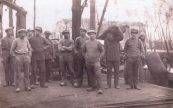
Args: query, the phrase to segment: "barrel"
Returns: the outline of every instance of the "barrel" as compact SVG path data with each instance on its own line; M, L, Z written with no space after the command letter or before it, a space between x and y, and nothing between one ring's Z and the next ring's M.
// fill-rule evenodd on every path
M158 78L167 79L167 76L168 72L165 67L157 52L152 52L146 55L146 62L149 70L153 78L158 79Z

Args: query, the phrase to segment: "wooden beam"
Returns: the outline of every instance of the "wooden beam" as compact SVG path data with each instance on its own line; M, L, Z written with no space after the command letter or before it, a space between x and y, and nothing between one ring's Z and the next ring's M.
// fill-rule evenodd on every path
M21 12L27 14L27 10L26 12L22 7L20 7L17 5L7 0L2 0L2 4L3 4L19 12Z
M104 16L104 15L106 11L107 5L109 0L106 0L104 8L102 14L101 19L99 23L99 26L97 32L97 37L98 37L102 24L102 23Z
M1 17L0 22L0 38L4 37L3 36L3 32L2 23L3 9L3 4L0 4L0 19Z
M34 20L33 25L33 31L35 29L36 19L36 0L34 0L34 18L33 22Z
M95 0L90 0L90 29L95 30L96 29L95 24Z
M13 9L9 7L9 27L10 27L14 28L13 23ZM13 0L12 0L7 0L10 1L12 4ZM12 34L14 37L14 30Z
M9 7L9 27L13 27L13 9ZM12 0L8 0L12 3L14 1Z

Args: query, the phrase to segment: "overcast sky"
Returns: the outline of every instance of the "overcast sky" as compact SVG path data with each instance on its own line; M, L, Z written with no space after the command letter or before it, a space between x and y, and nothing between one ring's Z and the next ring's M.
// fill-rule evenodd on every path
M42 26L44 30L48 30L52 31L55 27L56 22L62 19L65 19L73 17L72 16L71 8L72 4L72 0L36 0L36 25ZM145 0L145 2L142 1L144 0L109 0L109 1L105 17L107 20L124 21L138 21L145 22L146 18L145 20L144 15L143 17L144 6L147 6L149 10L151 10L152 13L152 2L158 0ZM34 8L33 10L34 4L34 0L16 0L16 4L22 7L28 12L27 17L27 28L33 28L33 16ZM106 0L96 0L96 9L99 16L100 17L103 10L104 5ZM3 26L4 28L8 27L8 10L6 6L4 6L3 23L4 21ZM89 18L90 16L90 10L89 6L85 8L83 13L82 18ZM17 21L15 16L13 21ZM14 10L14 17L16 13ZM14 27L16 24L16 22L15 22L14 23ZM114 2L117 1L117 4ZM82 0L83 3L84 0ZM90 2L87 3L90 4ZM7 11L4 10L7 9ZM87 0L89 1L91 0Z

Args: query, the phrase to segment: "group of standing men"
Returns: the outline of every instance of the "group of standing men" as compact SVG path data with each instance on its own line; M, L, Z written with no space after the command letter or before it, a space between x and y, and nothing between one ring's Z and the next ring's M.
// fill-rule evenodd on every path
M69 66L71 67L72 54L66 52L72 52L73 43L74 43L74 52L78 55L78 68L77 81L72 80L71 82L75 82L76 83L72 83L74 87L78 88L82 86L83 80L83 75L84 67L86 71L88 76L88 84L91 86L86 90L89 91L94 91L97 86L98 90L98 94L102 94L103 93L102 88L103 88L101 80L101 72L100 59L106 59L107 69L107 87L104 89L108 89L111 88L112 68L114 68L114 87L115 89L119 89L119 74L120 58L120 54L121 48L120 41L122 41L124 37L124 35L123 35L126 31L125 27L120 26L118 32L117 36L110 32L106 34L106 38L104 40L104 48L103 46L100 42L96 40L96 33L94 30L90 30L87 32L87 30L82 28L80 30L80 36L76 38L75 43L73 40L65 38L60 41L60 60L64 61L65 62L61 62L60 66L63 71L61 72L65 73L65 63L67 63L66 66L67 66L69 71L70 71L71 79L74 79L74 72L73 68L69 68ZM123 58L126 60L126 65L128 72L128 80L130 87L126 88L129 90L130 89L136 89L141 90L141 89L138 85L138 79L139 69L141 62L141 58L145 59L144 46L140 39L137 38L139 34L137 29L131 29L131 38L127 40L125 44L124 51L125 53ZM59 85L64 86L66 86L67 85L66 78L63 78L63 82ZM63 32L64 36L65 36L70 33L68 32L70 31L65 31ZM86 32L89 35L87 36L86 37ZM63 76L66 77L66 75Z
M93 30L89 30L87 33L87 30L83 28L80 28L80 36L76 38L75 43L70 37L70 33L68 30L64 30L62 33L65 37L59 41L58 45L59 59L59 63L62 75L62 81L59 86L67 86L67 76L66 74L68 69L70 75L70 82L73 86L77 88L81 87L83 80L83 73L85 67L88 77L88 83L90 86L86 91L94 91L98 87L98 94L103 94L103 89L101 78L101 72L100 59L105 58L107 65L107 85L106 89L112 88L111 87L112 68L114 68L114 88L119 89L118 83L119 77L120 48L120 41L122 41L124 37L123 34L125 31L123 28L119 27L119 31L118 36L114 36L111 32L106 34L106 38L104 41L104 47L96 38L96 32ZM2 53L3 63L5 70L5 74L6 84L3 86L7 86L11 85L14 86L14 69L16 73L16 85L17 87L16 92L20 92L20 79L21 79L20 75L22 68L24 72L24 83L26 91L30 91L35 88L36 80L36 76L39 69L40 82L40 86L47 89L46 81L50 83L51 63L55 57L54 46L52 42L49 38L50 32L45 30L45 38L41 36L42 31L42 27L35 27L34 36L28 37L30 38L25 38L28 32L24 29L18 30L18 36L20 37L15 39L12 35L12 28L6 29L7 37L2 38L1 42L2 46ZM141 41L137 38L138 30L134 29L131 29L131 33L132 37L126 41L124 50L127 63L126 62L129 72L129 77L130 89L141 89L137 85L139 63L142 56L144 59L144 49ZM78 58L78 74L76 75L73 68L74 64L73 63L73 52L77 54ZM32 68L31 77L29 81L29 77L30 63Z
M96 40L96 32L93 30L87 31L86 29L80 28L80 32L81 36L77 37L75 41L75 42L71 39L70 38L70 32L67 30L65 30L61 33L64 35L64 39L61 39L59 42L59 52L60 50L59 57L59 61L62 74L62 83L60 83L60 86L66 86L67 84L66 68L68 68L68 70L70 74L70 81L73 86L77 88L82 86L83 80L84 67L87 71L88 77L88 82L90 86L87 90L88 91L94 91L97 83L97 85L99 94L102 94L102 87L100 75L101 73L100 59L104 54L104 49L102 45L99 41ZM73 53L72 55L73 50L78 56L78 71L77 75L75 75L72 65L73 65ZM74 77L77 76L77 79ZM86 34L87 32L88 36Z
M17 31L18 33L18 38L14 38L13 35L13 29L10 27L5 30L7 34L7 36L1 39L2 57L2 61L4 66L5 72L5 76L6 84L4 84L4 87L10 86L10 85L14 86L16 84L17 89L16 88L16 92L20 92L21 82L21 72L23 69L24 75L24 83L25 89L26 91L30 91L35 88L36 82L36 76L39 72L40 80L40 86L44 88L45 88L49 87L45 84L46 81L49 82L50 72L51 72L51 68L49 64L51 64L51 59L52 61L54 57L53 48L53 43L50 41L49 36L51 34L48 30L44 32L46 38L42 37L41 35L42 31L42 27L35 27L35 31L30 30L26 31L25 29L21 29ZM14 82L14 72L16 72L16 83ZM35 34L36 35L32 36L27 32L34 32ZM32 69L31 73L31 77L29 80L30 74L30 66ZM45 65L45 63L47 64L49 65ZM46 66L46 70L45 72L45 68ZM27 37L28 34L28 39Z

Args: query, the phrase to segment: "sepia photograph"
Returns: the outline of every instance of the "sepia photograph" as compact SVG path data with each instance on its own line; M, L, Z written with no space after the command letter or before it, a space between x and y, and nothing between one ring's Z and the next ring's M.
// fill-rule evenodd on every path
M0 108L173 108L173 0L0 0Z

